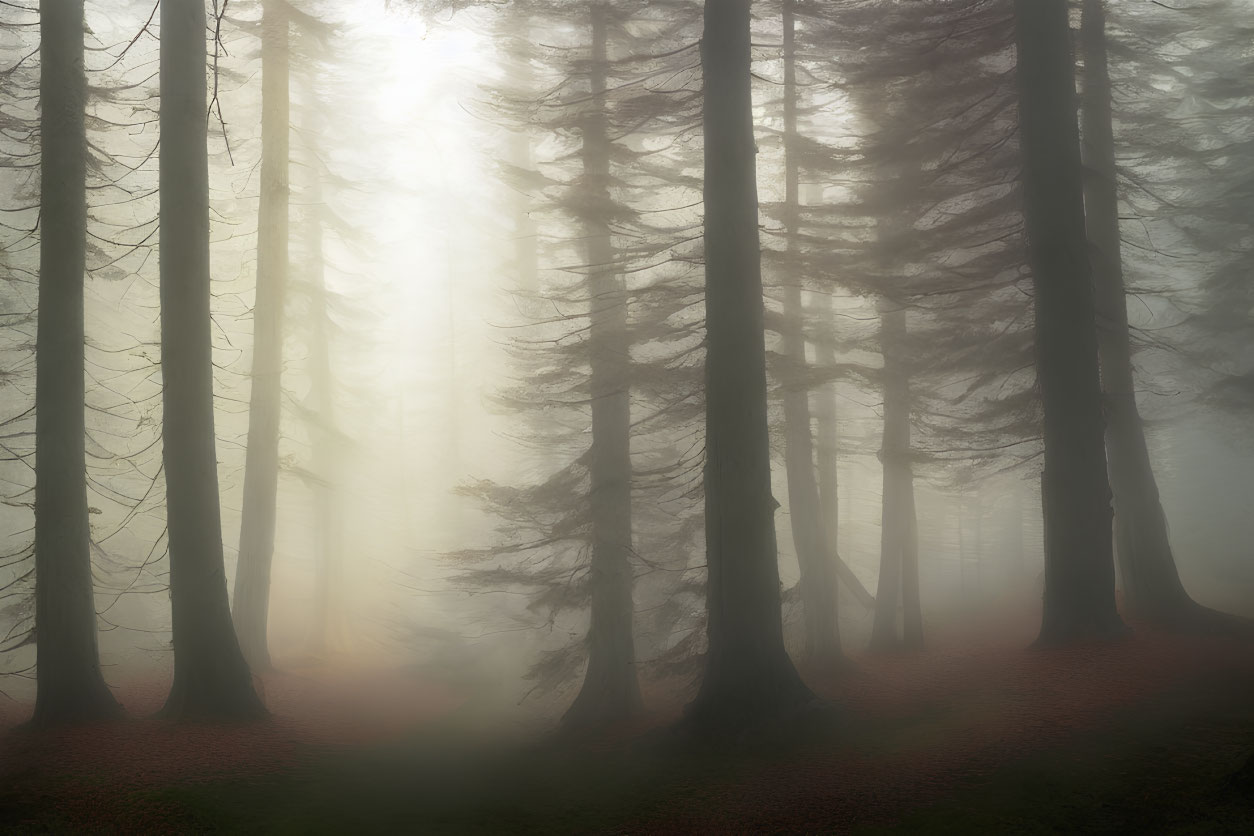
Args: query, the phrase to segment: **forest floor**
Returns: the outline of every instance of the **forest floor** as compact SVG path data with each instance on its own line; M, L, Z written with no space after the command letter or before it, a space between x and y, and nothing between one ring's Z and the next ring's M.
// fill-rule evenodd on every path
M660 689L648 696L657 709L636 726L595 742L544 740L525 726L486 725L467 694L408 672L316 669L272 674L263 681L272 719L252 726L176 726L151 719L53 732L32 732L14 725L30 707L10 706L0 719L0 832L645 833L1254 833L1254 795L1249 784L1228 780L1254 748L1254 647L1226 637L1176 636L1141 629L1111 642L1054 650L1029 650L1032 628L1020 612L934 633L928 651L862 658L834 679L812 678L812 685L833 703L832 719L799 743L718 752L681 749L665 731L683 707L681 694ZM159 709L165 683L139 679L117 688L132 717Z

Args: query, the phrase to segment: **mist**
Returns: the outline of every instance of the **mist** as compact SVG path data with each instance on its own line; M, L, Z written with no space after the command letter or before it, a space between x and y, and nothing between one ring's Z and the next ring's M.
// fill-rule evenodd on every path
M1079 0L533 2L529 0L13 0L0 6L0 827L18 832L1243 832L1254 825L1253 495L1254 304L1253 20L1249 0L1199 0L1187 5Z

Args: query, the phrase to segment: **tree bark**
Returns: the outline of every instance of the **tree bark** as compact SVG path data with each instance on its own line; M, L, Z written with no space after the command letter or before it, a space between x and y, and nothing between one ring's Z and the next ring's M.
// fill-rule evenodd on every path
M630 348L627 324L626 290L622 274L617 270L609 223L612 202L609 189L610 144L607 132L605 96L608 70L606 7L595 3L591 8L591 101L582 125L583 176L589 205L585 218L591 316L589 341L592 397L591 506L592 519L591 604L587 668L581 690L562 720L567 727L602 726L628 718L639 710L641 703L633 645L631 467L630 450Z
M880 338L884 367L883 438L880 456L883 470L883 487L881 529L881 556L870 647L877 650L891 650L902 646L906 613L906 603L913 603L917 612L917 549L915 545L913 481L910 459L910 398L908 370L905 355L905 342L907 334L906 309L898 303L885 299L880 304ZM906 602L905 589L908 584L913 584L913 602ZM919 630L914 640L921 644L921 619L911 621ZM911 571L914 575L910 581L906 577Z
M174 719L244 719L265 714L231 624L223 558L215 443L210 306L209 204L206 112L206 15L203 0L163 0L160 10L160 289L163 391L163 455L167 489L167 513L174 664L174 681L163 712Z
M1009 511L1009 536L1011 543L1011 567L1014 582L1022 581L1024 571L1022 484L1017 482L1011 494L1011 505Z
M785 275L783 340L788 372L784 381L785 457L791 527L799 564L807 659L820 666L829 667L841 659L836 591L828 538L825 532L814 458L808 383L803 379L807 364L800 274L790 269ZM795 33L793 0L783 0L785 203L784 220L788 265L795 264L800 215L799 168L797 149L797 102Z
M985 570L984 561L985 553L984 526L984 509L982 493L978 483L974 489L972 499L974 507L974 534L973 538L975 557L975 587L977 595L981 597L985 594Z
M1096 289L1097 333L1107 418L1106 437L1107 466L1114 499L1116 552L1122 580L1125 611L1136 618L1158 624L1178 624L1197 609L1180 582L1170 544L1166 522L1136 401L1122 265L1110 82L1106 47L1104 6L1101 0L1084 0L1080 40L1084 63L1082 107L1083 145L1086 172L1084 193L1089 243Z
M87 145L85 119L87 88L84 67L84 12L82 0L40 4L40 106L41 154L40 271L36 349L35 626L37 657L37 696L33 722L43 725L93 721L118 715L120 709L102 678L99 661L91 561L85 454L84 281L86 266L86 179Z
M839 518L838 475L839 445L837 395L835 382L820 387L814 394L813 412L816 420L817 438L818 494L828 554L834 567L837 595L842 587L846 589L867 609L874 609L875 599L841 557L838 545ZM828 341L820 341L816 346L816 360L821 367L833 368L836 363L836 348ZM834 307L831 295L821 293L818 298L820 312L829 323L834 319Z
M1086 243L1081 160L1075 109L1074 65L1066 0L1015 0L1024 210L1035 292L1038 383L1044 412L1043 508L1047 543L1041 645L1110 634L1123 628L1115 607L1109 484L1107 480L1092 273Z
M267 643L268 608L275 537L279 455L284 298L289 264L289 25L285 0L264 0L262 23L262 141L261 188L259 209L256 292L253 313L253 348L249 418L239 552L235 579L232 618L242 651L254 671L268 669L271 663Z
M742 730L804 706L814 698L797 673L784 649L774 516L777 505L771 494L762 286L758 226L755 143L751 113L750 0L706 0L701 50L704 80L704 225L706 272L706 459L704 468L707 565L708 647L703 683L687 714L690 727L705 734Z
M904 649L918 650L924 647L924 636L919 569L918 526L912 468L907 461L904 489L905 505L903 512L906 526L902 557L902 645Z

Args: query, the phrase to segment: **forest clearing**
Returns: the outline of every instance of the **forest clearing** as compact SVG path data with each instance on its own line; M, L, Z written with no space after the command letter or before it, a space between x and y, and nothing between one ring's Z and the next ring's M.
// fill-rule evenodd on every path
M163 697L160 682L138 681L115 690L136 720L57 734L12 733L17 714L5 716L0 824L16 833L105 828L117 832L325 832L417 830L430 833L741 832L974 833L1242 832L1254 823L1254 782L1234 779L1253 740L1254 655L1242 640L1140 631L1116 643L1025 654L1023 646L1036 625L1018 611L949 631L929 653L865 657L838 679L813 683L830 705L800 739L766 739L740 752L695 747L667 736L690 694L663 682L646 691L649 713L589 740L550 739L551 725L484 708L463 685L432 682L416 671L290 670L265 677L264 691L273 717L264 724L177 726L153 717Z

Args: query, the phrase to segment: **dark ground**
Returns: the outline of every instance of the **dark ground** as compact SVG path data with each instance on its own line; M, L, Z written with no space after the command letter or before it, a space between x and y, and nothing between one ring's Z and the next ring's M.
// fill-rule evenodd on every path
M1254 833L1254 781L1229 779L1254 749L1254 647L1229 638L1173 636L1144 630L1110 643L1050 651L1028 650L1033 625L1008 616L936 635L927 653L858 658L856 668L831 681L811 680L835 708L791 742L701 752L677 744L666 731L676 718L683 697L657 688L650 701L661 707L639 725L598 741L537 741L528 729L487 723L462 694L403 672L320 670L275 674L264 682L273 720L252 727L174 726L151 720L39 734L12 727L23 709L11 705L0 749L0 832L505 833L1060 833ZM158 709L165 683L141 680L118 688L133 716Z

